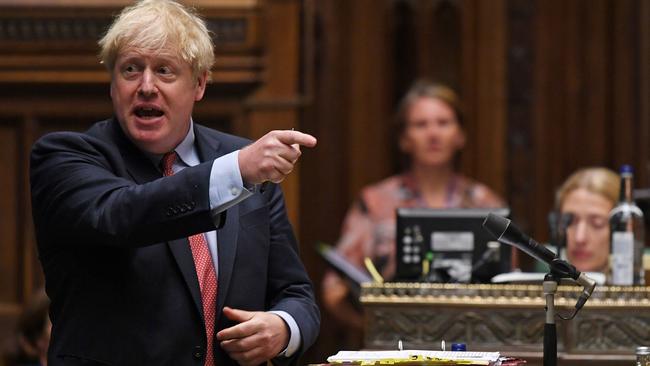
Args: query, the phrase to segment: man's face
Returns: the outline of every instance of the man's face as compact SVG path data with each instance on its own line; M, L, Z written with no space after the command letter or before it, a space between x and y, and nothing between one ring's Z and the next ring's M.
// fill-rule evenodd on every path
M118 55L112 74L111 93L115 114L124 132L141 150L155 154L162 154L170 151L178 145L187 134L194 103L202 98L205 90L207 75L193 76L191 66L169 50L155 51L132 48L127 48Z

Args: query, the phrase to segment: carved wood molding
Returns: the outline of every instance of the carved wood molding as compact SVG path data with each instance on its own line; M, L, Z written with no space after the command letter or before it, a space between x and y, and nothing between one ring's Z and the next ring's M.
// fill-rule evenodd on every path
M542 287L534 285L486 285L392 283L388 284L364 284L361 299L366 313L365 346L374 349L393 349L400 338L408 348L438 349L440 340L469 343L474 350L499 350L503 352L541 352L543 347L543 332L545 317ZM632 354L636 345L650 344L650 287L603 287L597 288L588 303L575 318L569 321L557 319L558 333L558 351L568 355L619 355L623 357ZM563 313L573 307L579 293L578 287L560 286L555 302Z
M105 31L120 8L116 7L89 5L35 7L19 6L3 6L0 2L0 83L16 82L55 83L104 83L109 80L109 76L97 59L98 48L97 41ZM255 84L261 82L264 66L261 36L261 10L257 4L249 1L237 8L232 1L223 6L202 4L200 11L213 35L217 57L213 72L213 81L218 84Z
M18 42L28 44L34 42L57 42L57 44L50 44L55 48L62 47L58 42L75 42L79 41L93 43L101 37L112 21L112 17L92 18L60 17L62 18L40 17L36 18L30 17L13 18L9 17L0 17L0 42ZM247 41L249 24L246 16L236 17L210 18L206 20L208 27L215 35L215 43L220 46L227 44L242 44Z
M372 306L367 308L368 312L368 326L366 334L366 345L372 348L394 348L400 338L408 348L427 347L424 349L437 349L441 340L465 342L472 345L473 350L478 346L484 349L504 349L513 348L532 351L541 347L543 336L544 315L543 310L539 311L507 309L500 309L495 311L490 309L481 309L460 311L453 308L438 308L434 311L422 308L414 308L402 309ZM560 332L559 338L563 337Z
M368 304L372 303L385 304L436 304L474 307L479 306L503 306L508 307L515 303L520 307L531 307L544 306L545 302L542 293L542 285L503 285L481 284L472 285L456 284L400 283L373 284L367 283L362 285L361 302ZM592 308L614 309L619 308L633 308L650 309L650 286L598 286L585 306ZM559 286L555 299L556 306L563 308L569 308L574 306L581 292L581 287L575 286Z

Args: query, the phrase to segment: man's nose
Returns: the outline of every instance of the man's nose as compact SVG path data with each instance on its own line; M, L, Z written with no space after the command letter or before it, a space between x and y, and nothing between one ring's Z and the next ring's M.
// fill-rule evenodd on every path
M149 69L145 69L142 75L141 81L138 92L141 95L147 97L154 95L157 92L155 76L153 72Z

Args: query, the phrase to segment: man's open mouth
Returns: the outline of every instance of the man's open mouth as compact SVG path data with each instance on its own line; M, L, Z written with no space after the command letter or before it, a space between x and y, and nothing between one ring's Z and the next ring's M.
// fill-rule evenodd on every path
M148 107L139 107L134 110L134 113L137 117L142 118L155 118L160 117L164 115L163 111L156 108Z

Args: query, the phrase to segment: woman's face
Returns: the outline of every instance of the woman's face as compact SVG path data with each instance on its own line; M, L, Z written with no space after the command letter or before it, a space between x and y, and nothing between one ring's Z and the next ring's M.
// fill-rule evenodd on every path
M561 208L561 214L569 213L574 216L567 230L567 252L568 260L580 271L604 271L607 266L609 256L610 234L608 215L614 204L603 196L583 188L579 188L570 192L566 197Z
M454 111L449 105L438 99L427 97L421 97L412 104L406 114L406 125L400 140L400 146L403 152L409 155L414 165L429 166L433 167L452 164L455 153L465 145L465 136Z

